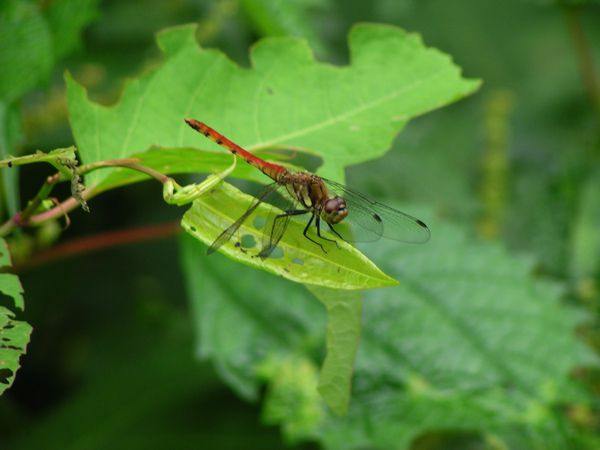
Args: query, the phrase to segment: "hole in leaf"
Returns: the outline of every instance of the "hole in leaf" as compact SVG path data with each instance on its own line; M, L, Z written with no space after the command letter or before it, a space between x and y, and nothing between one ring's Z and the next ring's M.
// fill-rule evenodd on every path
M302 259L298 258L294 258L292 261L292 263L299 265L303 266L304 262Z
M20 351L21 350L17 347L12 345L2 345L0 348L5 349L7 349L16 351Z
M267 219L264 217L259 215L255 217L253 224L255 228L260 230L261 229L265 226Z
M248 249L248 248L252 248L256 246L256 242L255 237L249 234L244 234L246 235L243 235L240 242L242 247Z
M270 253L269 258L274 259L279 259L283 258L284 254L283 250L278 246Z
M191 225L190 229L192 232L196 232L197 231L196 227L192 226Z

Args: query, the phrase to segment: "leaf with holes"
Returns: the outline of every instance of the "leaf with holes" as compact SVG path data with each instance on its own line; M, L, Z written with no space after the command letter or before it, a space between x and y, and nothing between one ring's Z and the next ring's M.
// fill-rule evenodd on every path
M31 332L31 326L24 321L15 320L14 309L24 310L23 291L20 281L16 275L7 273L0 273L0 290L5 298L0 301L0 395L13 384L16 371L19 367L19 357L25 353ZM10 255L5 241L0 238L0 268L6 268L10 266ZM11 301L5 302L8 297Z
M271 257L263 259L256 256L268 231L264 229L264 225L273 212L275 208L262 203L257 209L242 225L237 236L233 236L221 249L223 253L239 262L265 270L296 282L338 289L362 289L389 286L398 283L383 273L367 258L354 247L342 241L337 246L328 242L323 243L327 253L316 245L312 244L303 236L304 222L299 219L292 219L284 236L277 247L281 249L281 256L274 253ZM210 192L196 200L183 217L182 226L190 234L209 246L229 225L242 216L254 199L226 183L222 183ZM258 227L262 221L263 228Z

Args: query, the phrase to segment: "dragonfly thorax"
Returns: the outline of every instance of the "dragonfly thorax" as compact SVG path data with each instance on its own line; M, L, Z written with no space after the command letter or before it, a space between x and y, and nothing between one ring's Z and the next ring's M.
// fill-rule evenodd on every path
M327 188L322 178L308 172L286 172L279 175L278 183L285 185L290 195L298 201L302 206L315 212L324 220L333 225L339 223L348 215L348 211L346 202L343 197L337 196L331 197Z

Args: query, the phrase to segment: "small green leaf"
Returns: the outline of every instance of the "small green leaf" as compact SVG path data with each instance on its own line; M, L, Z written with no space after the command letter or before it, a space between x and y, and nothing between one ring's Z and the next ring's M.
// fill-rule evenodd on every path
M267 238L270 230L258 229L254 221L268 223L270 215L279 211L269 205L263 204L242 224L238 234L220 248L223 253L236 261L276 274L293 281L318 286L340 289L363 289L395 285L396 281L383 273L367 258L352 246L342 241L339 242L339 248L327 242L323 244L327 253L303 236L305 222L297 219L292 219L284 236L278 246L283 252L282 257L277 257L277 250L269 258L263 259L255 256L260 251L263 240ZM248 207L255 199L245 194L228 184L223 183L213 190L195 201L182 220L182 226L190 234L209 246L225 229L243 215Z
M26 322L15 320L14 309L24 309L23 292L21 283L16 275L7 273L0 273L0 291L5 297L0 300L0 395L11 386L14 380L15 374L19 367L19 357L25 353L31 332L31 326ZM5 241L0 238L0 268L10 267L10 255ZM9 304L5 303L6 296L13 300Z

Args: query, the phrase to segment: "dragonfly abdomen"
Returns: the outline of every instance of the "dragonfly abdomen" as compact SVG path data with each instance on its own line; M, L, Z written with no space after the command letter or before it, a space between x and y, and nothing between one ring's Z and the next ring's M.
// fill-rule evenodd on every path
M259 158L228 139L204 123L196 120L187 118L185 120L188 125L197 131L203 134L216 143L226 148L235 155L239 155L243 159L249 164L257 168L275 181L277 181L281 174L288 171L285 168L279 165L270 163Z

